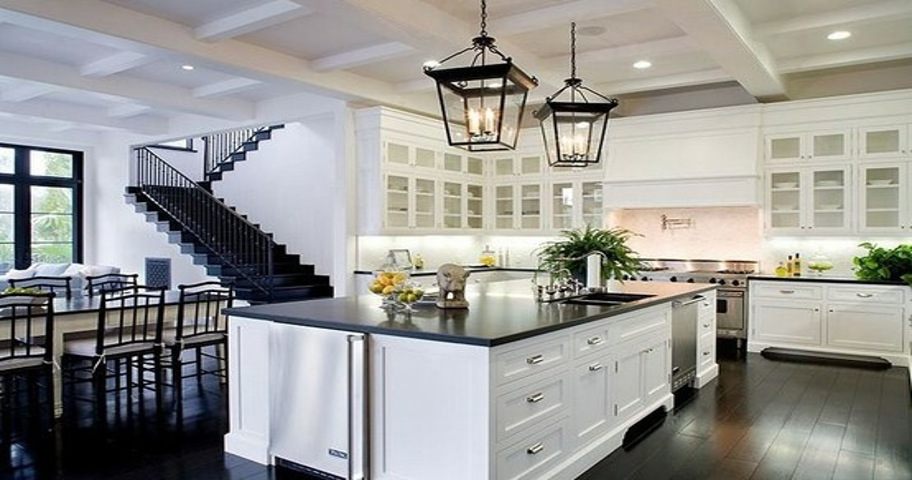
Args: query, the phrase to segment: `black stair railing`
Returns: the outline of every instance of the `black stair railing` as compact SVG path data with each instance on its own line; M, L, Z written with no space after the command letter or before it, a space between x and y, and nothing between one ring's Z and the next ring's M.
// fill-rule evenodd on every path
M233 156L238 153L243 152L244 144L255 141L258 134L270 130L272 126L263 126L261 127L254 127L213 134L203 137L204 143L204 151L205 173L207 178L214 173L220 172L223 165L233 162Z
M136 187L149 200L179 223L183 230L191 235L212 254L219 258L222 264L236 271L237 275L247 280L271 299L273 291L274 249L276 245L271 236L260 229L145 147L135 149L137 166L136 173Z

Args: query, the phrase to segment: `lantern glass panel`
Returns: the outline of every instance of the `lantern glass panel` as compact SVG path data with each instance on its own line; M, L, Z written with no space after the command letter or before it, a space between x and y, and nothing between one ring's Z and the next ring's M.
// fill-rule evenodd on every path
M607 112L592 112L582 111L578 109L564 110L557 107L553 112L542 124L546 150L551 164L562 164L566 165L594 163L600 161L604 131L608 117Z
M527 94L527 87L515 83L509 76L489 77L478 79L449 79L445 81L438 81L438 88L450 144L473 151L505 150L515 148Z

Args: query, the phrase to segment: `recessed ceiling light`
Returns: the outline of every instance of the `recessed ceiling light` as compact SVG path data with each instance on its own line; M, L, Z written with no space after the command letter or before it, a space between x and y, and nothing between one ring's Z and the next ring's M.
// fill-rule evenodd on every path
M186 71L191 71L195 69L195 68L193 65L185 64L181 66L182 69Z
M634 63L632 67L639 69L646 69L651 67L652 63L646 60L641 60Z
M842 40L851 37L851 32L847 31L834 31L827 35L828 40Z

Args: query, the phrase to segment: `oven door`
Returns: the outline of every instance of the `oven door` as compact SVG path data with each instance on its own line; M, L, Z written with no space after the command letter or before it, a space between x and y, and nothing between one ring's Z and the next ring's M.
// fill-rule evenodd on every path
M720 290L717 291L717 329L720 336L735 336L742 337L746 332L744 309L744 298L745 292L736 290Z

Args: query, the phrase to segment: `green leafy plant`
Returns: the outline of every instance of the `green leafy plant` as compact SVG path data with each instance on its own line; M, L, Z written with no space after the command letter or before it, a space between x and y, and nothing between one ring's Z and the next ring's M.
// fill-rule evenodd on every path
M902 281L912 286L912 244L902 244L892 249L883 248L869 242L865 242L859 245L867 250L867 254L863 256L857 256L853 258L856 276L861 280L884 281Z
M565 269L575 276L580 277L586 270L586 255L596 251L604 253L608 260L603 259L603 264L601 272L604 279L614 278L620 280L625 274L632 275L636 273L640 264L637 254L627 245L627 241L637 234L622 228L600 229L588 225L582 228L561 231L560 235L562 239L546 243L536 250L539 258L539 268L556 274Z

